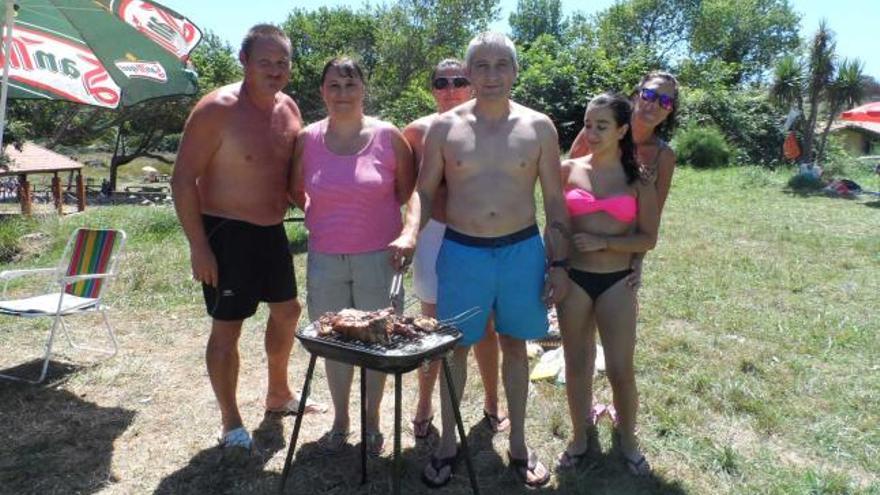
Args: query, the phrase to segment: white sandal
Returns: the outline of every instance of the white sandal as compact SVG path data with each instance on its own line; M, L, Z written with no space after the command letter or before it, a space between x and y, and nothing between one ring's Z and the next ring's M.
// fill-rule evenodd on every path
M249 451L252 449L253 443L250 435L246 429L242 426L240 426L223 434L219 439L220 447L225 449L228 448L240 448Z

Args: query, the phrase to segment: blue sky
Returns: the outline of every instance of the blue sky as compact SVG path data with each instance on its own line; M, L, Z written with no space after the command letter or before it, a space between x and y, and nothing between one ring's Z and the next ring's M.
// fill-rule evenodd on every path
M880 0L791 0L794 9L802 14L801 27L802 35L809 36L817 29L820 19L825 18L837 37L837 53L842 56L859 58L865 65L865 72L880 81L880 52L876 34L880 28ZM281 23L293 8L316 9L322 6L357 5L357 0L299 0L295 2L286 2L275 0L248 0L245 8L229 3L212 0L158 0L162 3L184 14L203 29L211 30L230 42L233 46L237 46L249 26L261 22ZM600 11L613 4L615 0L562 0L563 10L567 15L577 10L590 14ZM501 19L492 28L502 31L508 31L507 18L516 6L516 0L501 0Z

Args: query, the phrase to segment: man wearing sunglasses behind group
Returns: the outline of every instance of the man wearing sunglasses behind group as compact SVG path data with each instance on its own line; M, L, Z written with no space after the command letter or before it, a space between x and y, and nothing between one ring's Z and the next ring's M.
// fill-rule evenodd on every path
M527 447L524 428L528 390L528 365L525 340L544 337L548 328L546 302L553 303L563 299L568 288L566 265L568 221L562 191L557 133L549 117L510 101L510 92L517 74L516 49L511 40L502 34L487 32L474 37L466 51L466 73L476 98L438 116L429 128L425 142L417 189L422 225L427 224L438 188L445 179L447 195L446 212L447 226L436 265L438 279L437 314L443 320L475 307L481 312L458 325L464 335L452 356L452 371L455 389L462 392L466 379L466 363L469 347L482 339L488 318L495 318L503 358L502 373L510 420L509 447L510 465L522 481L530 487L546 485L551 473ZM434 488L450 481L457 456L454 416L445 383L441 380L442 437L423 474L423 481ZM536 223L535 184L540 180L547 220L547 238L551 240L545 251Z
M421 302L421 313L435 318L437 299L437 277L435 265L446 227L446 193L445 184L440 184L431 209L431 218L420 234L413 262L413 284L416 295ZM437 112L414 121L405 128L403 133L413 150L416 162L421 161L424 139L430 125L442 114L472 98L472 89L469 81L464 75L463 63L458 59L443 59L431 72L431 89L437 108ZM487 326L484 338L474 345L474 353L481 375L484 391L484 416L493 432L507 431L510 425L508 418L498 411L498 375L499 357L498 338L491 320ZM425 440L430 434L433 417L432 410L432 399L434 387L439 373L440 361L435 361L427 368L421 368L419 374L419 394L417 407L412 421L414 437Z

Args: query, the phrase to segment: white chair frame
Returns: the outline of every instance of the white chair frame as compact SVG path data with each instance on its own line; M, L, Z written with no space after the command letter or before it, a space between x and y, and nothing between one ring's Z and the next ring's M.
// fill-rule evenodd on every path
M34 380L18 376L0 373L0 378L27 382L35 384L41 383L46 377L56 334L60 326L70 347L77 350L83 350L101 353L112 357L117 354L119 346L114 332L106 313L106 307L103 303L103 296L111 281L117 274L116 268L126 243L126 233L120 229L114 229L119 237L105 272L70 276L66 275L75 241L80 230L93 230L91 229L77 229L71 236L65 248L58 266L51 268L43 268L1 271L0 279L4 283L0 304L25 300L21 298L10 300L5 299L9 281L19 278L34 276L48 276L51 280L46 289L40 296L48 299L57 298L57 303L54 310L41 310L19 311L0 310L0 314L29 318L52 317L53 321L46 341L42 367L39 377ZM90 312L100 313L109 339L110 347L94 347L75 343L63 317ZM104 279L96 298L84 298L66 293L66 288L73 283L97 279ZM59 292L50 292L54 289Z

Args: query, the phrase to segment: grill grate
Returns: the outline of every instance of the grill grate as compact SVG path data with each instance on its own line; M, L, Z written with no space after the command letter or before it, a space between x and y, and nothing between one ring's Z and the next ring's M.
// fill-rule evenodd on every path
M411 353L422 352L436 346L434 344L440 345L456 337L460 332L453 327L446 326L429 333L423 334L415 338L399 334L392 334L389 343L370 343L348 337L334 332L329 334L323 335L316 332L309 336L317 340L331 342L341 347L357 352L369 352L375 354L401 355L401 353Z
M297 336L305 347L311 352L324 357L374 369L389 371L398 371L416 367L424 360L433 359L452 348L461 337L461 332L453 326L444 326L431 333L423 334L416 338L393 334L388 344L368 343L333 333L326 335L320 335L317 330L318 324L314 323L297 332Z

